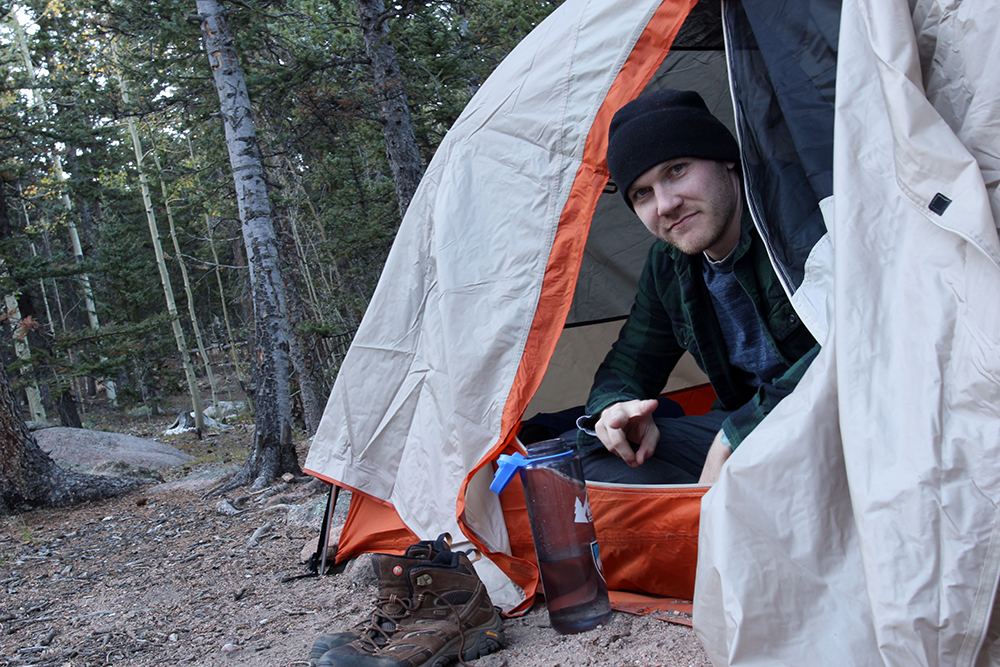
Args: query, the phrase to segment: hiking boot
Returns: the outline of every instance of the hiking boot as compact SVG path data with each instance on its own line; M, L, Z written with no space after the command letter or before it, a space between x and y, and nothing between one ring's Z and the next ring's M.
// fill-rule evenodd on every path
M380 589L373 612L351 630L335 633L322 634L314 642L309 653L309 664L314 667L325 653L335 648L352 642L362 635L374 632L373 626L377 626L379 630L376 635L392 634L395 628L395 618L403 612L396 598L408 596L410 591L408 583L405 579L395 576L385 577L378 564L373 562ZM412 564L408 559L414 559L430 561L442 552L450 552L453 537L448 533L443 533L435 540L423 540L408 547L403 560L395 563L396 556L382 555L390 565L389 572L397 565L405 568Z
M505 641L500 616L466 554L425 546L421 556L435 552L432 558L373 554L373 564L384 588L393 590L389 598L382 592L370 622L358 627L356 639L331 648L320 657L317 667L439 667L456 660L474 659L503 648Z

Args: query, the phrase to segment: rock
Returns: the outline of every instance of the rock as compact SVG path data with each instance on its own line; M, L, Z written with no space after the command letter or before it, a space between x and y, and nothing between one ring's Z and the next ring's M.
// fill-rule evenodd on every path
M268 522L256 530L248 541L245 548L246 550L250 550L251 548L255 547L261 538L269 533L272 527L272 522Z
M284 483L289 484L297 482L296 476L291 473L284 473L281 478Z
M236 416L247 411L245 402L240 401L234 402L220 401L215 405L204 408L203 415L224 422L230 417Z
M344 570L344 574L351 583L356 586L364 586L377 585L379 581L373 566L371 554L365 554L352 560Z
M221 499L215 506L215 510L220 514L227 516L232 516L240 514L246 510L239 510L227 499Z
M130 464L124 461L117 460L115 461L107 461L97 465L92 468L92 473L100 475L131 478L145 480L149 482L164 482L163 475L156 471L147 467Z
M340 535L343 526L337 526L330 529L328 534L326 558L330 564L335 557ZM309 541L301 550L299 559L301 563L305 564L316 553L319 542L319 535Z
M294 506L288 513L286 521L291 527L312 529L318 532L321 528L326 509L327 499L324 495Z
M53 427L35 431L34 436L40 448L61 464L86 472L92 472L95 467L112 462L119 462L124 464L156 470L189 462L194 458L171 445L124 434L62 427Z

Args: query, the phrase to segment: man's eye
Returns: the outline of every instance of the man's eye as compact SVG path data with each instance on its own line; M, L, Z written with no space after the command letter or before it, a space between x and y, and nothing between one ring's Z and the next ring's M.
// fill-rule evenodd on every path
M633 200L637 200L640 199L650 192L650 188L641 188L634 191L632 195Z
M672 165L669 170L672 175L676 175L682 173L686 166L684 163L677 163L679 164Z

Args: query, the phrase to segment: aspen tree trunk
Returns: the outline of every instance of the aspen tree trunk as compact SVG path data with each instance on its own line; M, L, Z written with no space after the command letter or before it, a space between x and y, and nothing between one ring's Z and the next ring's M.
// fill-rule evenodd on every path
M22 375L26 376L27 384L25 388L32 420L42 422L46 421L46 414L42 402L40 390L36 378L30 377L31 369L31 355L27 337L28 331L22 328L22 316L15 296L9 293L5 298L6 314L13 327L15 352L19 360L25 364L22 368ZM6 274L5 268L1 273Z
M299 261L308 296L307 302L310 309L315 312L320 310L321 306L310 267L306 257L306 251L299 234L297 221L300 202L296 201L286 208L286 218L288 222L286 234L290 231L294 244L294 252ZM278 180L284 187L294 187L296 194L303 201L310 205L308 197L294 173L289 160L285 158L286 169L280 170Z
M58 410L63 427L82 428L82 421L79 414L78 403L76 396L76 382L72 380L65 384L54 368L53 374L56 381L56 385L62 387L58 400ZM55 278L51 278L53 300L56 304L61 329L66 331L66 315L63 307L58 285ZM45 308L48 321L47 327L49 336L42 339L46 341L55 341L55 321L49 305L49 299L45 295ZM43 256L50 260L52 259L48 234L46 230L43 234ZM47 346L43 342L43 349L53 357L52 342L47 342ZM22 192L22 202L26 226L29 219ZM39 279L43 295L47 294L44 279ZM71 349L67 353L71 365L75 363ZM37 254L34 244L32 244L33 253ZM26 310L22 305L22 311Z
M82 424L73 395L71 385L66 385L56 368L52 368L54 395L51 400L55 403L63 427L82 428ZM43 354L54 357L53 344L55 336L55 323L49 301L48 291L44 279L38 278L38 284L45 312L44 328L36 332L34 345L42 350ZM30 295L22 293L19 305L23 315L37 318ZM22 208L26 227L30 224L26 202L25 203L22 192ZM38 257L39 253L34 242L30 244L33 257ZM56 305L60 305L57 285L54 281Z
M389 39L389 28L384 0L355 0L364 43L372 66L376 97L383 124L383 131L392 172L401 216L403 216L422 176L422 167L402 76L395 48Z
M72 391L72 384L67 384L64 379L60 377L56 368L51 365L49 369L52 375L52 399L59 414L61 424L67 427L82 428L82 423ZM43 357L55 358L54 339L50 328L38 326L31 329L28 333L33 349L39 350ZM31 292L24 289L18 296L17 303L22 316L38 321L38 315Z
M290 364L289 351L291 333L287 315L287 304L278 256L276 239L248 92L221 3L216 0L196 0L206 50L219 96L228 150L236 188L238 205L250 273L255 325L254 401L256 410L254 451L240 472L223 489L249 483L260 489L287 472L302 474L291 436Z
M228 337L230 356L233 364L233 368L240 386L246 385L240 365L230 319L226 302L224 286L221 277L220 264L215 245L211 220L207 212L204 215L208 243L211 251L214 264L214 273L219 291L221 307ZM190 155L193 161L195 156L190 136L186 136Z
M46 321L45 325L51 335L55 333L54 323L49 303L47 289L43 278L39 278L38 281L41 295L46 314ZM38 253L33 241L31 244L32 256L38 258ZM25 217L27 224L27 214Z
M210 360L207 354L203 339L202 332L196 314L193 294L186 266L181 255L181 251L177 237L167 188L162 176L162 169L157 156L154 152L153 157L158 174L168 222L169 231L177 262L180 270L188 308L189 317L199 351L204 363L207 378L209 382L213 407L218 411L218 401L216 383Z
M219 292L221 306L229 344L230 354L234 371L241 386L245 386L246 382L241 369L238 356L236 350L236 342L233 333L226 303L224 286L221 277L219 260L215 246L211 222L208 213L204 214L207 232L207 236L215 268L214 272Z
M18 359L23 363L21 373L25 381L25 389L32 420L44 422L46 417L41 395L33 367L28 335L31 320L24 320L15 294L6 294L4 298L4 317L12 327L15 352ZM8 213L5 188L0 182L0 240L5 240L13 236L13 225ZM9 277L4 260L0 257L0 277Z
M24 30L17 17L16 13L12 11L8 16L13 27L23 61L31 82L36 83L36 72L30 55ZM63 191L62 202L67 212L66 220L76 263L82 263L84 259L82 246L74 220L72 203L67 192ZM98 329L99 325L89 274L83 273L78 277L91 330ZM63 182L69 179L63 170L59 153L52 152L53 168L58 181ZM35 86L32 97L32 103L40 109L44 117L48 118L48 111L39 89ZM108 399L113 405L117 404L115 382L106 379L105 384Z
M149 189L148 180L143 167L144 155L134 119L130 116L127 120L127 124L134 151L139 180L140 189L166 304L176 345L185 374L191 398L196 429L199 439L204 429L204 421L202 403L196 376L190 358L184 333L180 323L168 270L166 264ZM119 79L121 94L126 106L129 102L129 97L124 80ZM114 55L114 44L111 51Z
M313 227L318 234L324 246L328 243L320 217L289 161L286 160L286 170L287 178L294 186L311 214L314 223ZM314 309L321 311L320 303L315 287L315 282L311 277L307 262L305 262L306 253L302 244L297 227L293 218L292 223L292 230L296 245L305 266L307 281ZM336 284L336 291L345 294L346 290L336 262L332 260L328 263ZM328 294L334 292L334 286L321 269L319 275ZM346 327L347 323L338 309L333 309L333 315Z
M181 326L170 279L166 264L148 185L148 181L142 166L142 151L135 125L134 119L129 118L128 123L136 158L137 169L139 173L140 189L163 292L179 357L183 368L191 397L195 426L200 437L204 427L203 407L195 373L190 358L185 336Z

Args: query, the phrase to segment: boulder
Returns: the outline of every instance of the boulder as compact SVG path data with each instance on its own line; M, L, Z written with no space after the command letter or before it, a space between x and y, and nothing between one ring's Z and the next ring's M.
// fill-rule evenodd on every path
M192 460L192 456L170 445L125 434L64 427L53 427L34 431L33 435L40 448L63 466L84 472L94 473L100 470L107 472L126 469L119 465L107 465L118 461L131 468L146 468L155 470L184 464Z

